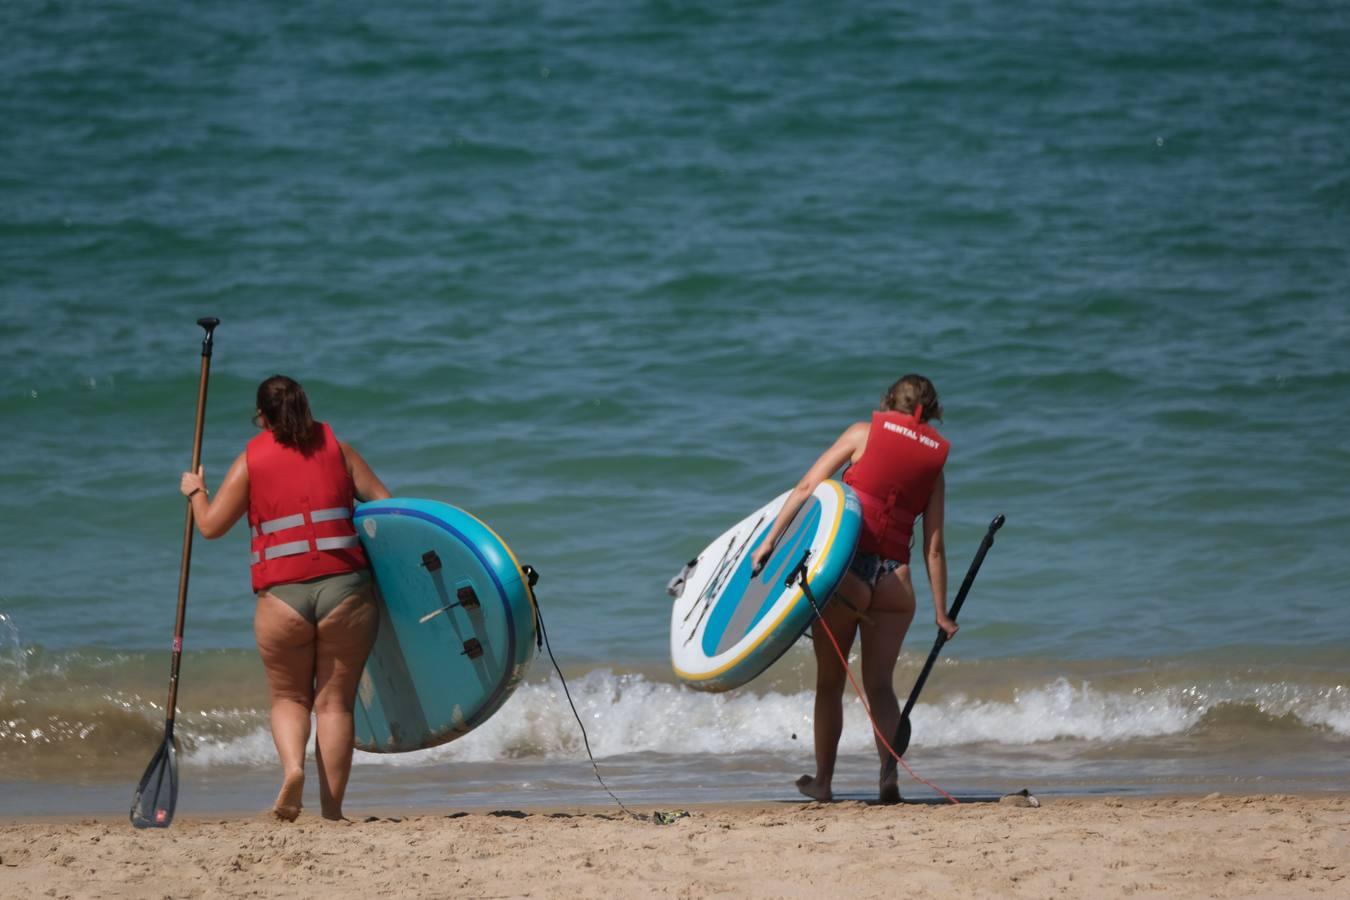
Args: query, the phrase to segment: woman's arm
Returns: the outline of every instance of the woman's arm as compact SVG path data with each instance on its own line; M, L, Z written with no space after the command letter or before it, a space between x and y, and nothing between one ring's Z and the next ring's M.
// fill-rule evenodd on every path
M245 453L241 453L230 467L214 499L209 496L205 486L204 470L200 465L196 473L184 472L180 479L180 490L189 500L197 528L204 538L214 539L224 535L247 510L249 485Z
M923 539L926 567L934 604L936 623L946 634L949 639L955 635L960 626L947 615L947 566L943 533L945 510L945 476L940 473L923 514Z
M364 501L387 499L392 496L390 492L359 453L348 443L339 441L349 473L352 476L357 499Z
M822 482L830 477L844 464L855 457L865 444L870 427L869 423L855 423L846 430L827 451L818 458L792 491L764 539L752 553L752 572L758 572L772 554L774 546L806 500Z

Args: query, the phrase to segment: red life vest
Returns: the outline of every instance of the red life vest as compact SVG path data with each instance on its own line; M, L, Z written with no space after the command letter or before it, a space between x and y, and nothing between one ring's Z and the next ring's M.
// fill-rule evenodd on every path
M369 564L353 526L354 485L338 442L328 424L316 423L322 433L317 447L308 455L279 443L268 429L250 440L245 450L249 484L249 518L252 540L252 585L255 593L277 584L291 583L368 568Z
M874 413L863 456L844 473L843 479L858 495L863 511L863 522L857 546L860 551L877 554L886 559L907 563L910 557L910 544L915 520L925 509L949 453L950 445L937 431L910 414L889 411Z

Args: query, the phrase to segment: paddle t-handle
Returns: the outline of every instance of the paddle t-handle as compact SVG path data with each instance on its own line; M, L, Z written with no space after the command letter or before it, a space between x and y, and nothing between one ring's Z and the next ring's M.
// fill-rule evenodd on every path
M213 345L213 333L215 328L220 324L220 320L215 317L202 317L197 320L197 324L205 330L202 345L202 356L208 358L212 355Z

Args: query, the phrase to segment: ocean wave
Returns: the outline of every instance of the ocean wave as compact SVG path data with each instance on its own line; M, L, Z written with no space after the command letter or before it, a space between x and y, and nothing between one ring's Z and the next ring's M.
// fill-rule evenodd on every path
M1320 687L1226 683L1116 692L1061 678L1040 686L1016 691L1008 701L959 694L914 707L912 748L927 749L987 744L1021 747L1068 740L1098 746L1184 734L1201 741L1220 710L1230 734L1267 728L1271 719L1287 719L1286 727L1336 738L1350 738L1350 693L1341 685ZM594 670L568 684L596 758L648 753L688 756L796 752L811 742L813 695L809 692L707 694L637 675ZM357 765L416 766L529 758L578 758L584 755L583 742L557 679L523 685L501 713L461 740L423 751L390 755L356 752ZM260 727L240 736L199 741L184 762L204 766L260 764L274 760L269 734ZM871 729L861 702L847 695L841 753L872 753Z
M1279 651L1234 651L1228 655L1150 661L1072 661L1048 659L941 660L926 694L911 715L915 751L965 747L972 752L1029 752L1062 758L1127 749L1130 755L1213 754L1269 738L1291 747L1343 748L1350 737L1350 690L1339 651L1302 652L1296 662ZM94 649L52 652L24 643L12 621L0 613L0 774L20 778L79 771L94 777L124 777L143 764L162 734L165 654ZM813 669L807 651L797 648L754 684L725 694L707 694L674 682L662 665L636 671L598 666L569 675L570 693L598 759L654 754L687 760L810 753L813 723ZM252 652L223 649L194 655L179 700L176 727L184 765L201 768L275 766L264 679ZM458 741L419 752L390 755L356 753L358 766L426 767L447 763L584 759L585 748L557 675L538 670L493 718ZM844 754L871 754L872 732L863 706L851 689L845 696ZM895 680L901 695L917 675L918 658L906 655Z

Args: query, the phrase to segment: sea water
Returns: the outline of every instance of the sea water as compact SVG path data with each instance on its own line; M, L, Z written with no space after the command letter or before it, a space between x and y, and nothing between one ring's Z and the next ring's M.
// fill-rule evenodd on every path
M121 809L161 737L184 513L176 481L190 459L202 315L219 315L202 459L214 486L249 438L255 384L277 371L303 381L317 413L359 449L396 493L451 501L487 521L543 578L537 590L555 650L608 783L634 801L793 797L791 778L811 768L812 655L803 642L756 682L717 697L679 686L669 668L667 579L714 536L786 487L899 376L917 370L936 381L947 413L947 539L953 592L992 516L1008 518L914 715L910 765L949 790L1135 790L1292 787L1345 789L1350 736L1350 419L1349 12L1332 2L1002 4L977 0L906 10L887 3L420 3L191 7L20 1L0 9L0 812ZM194 546L180 702L184 810L265 806L277 775L262 674L252 643L245 528ZM358 757L351 799L364 805L602 802L559 682L542 657L505 708L468 738L421 754ZM877 766L863 709L850 696L838 790L868 796ZM916 570L919 610L895 677L906 695L935 636L925 575Z

